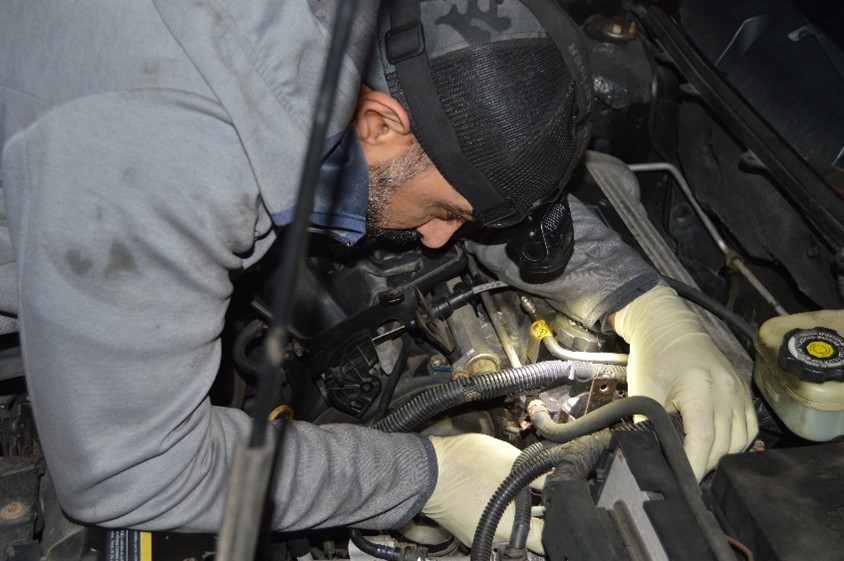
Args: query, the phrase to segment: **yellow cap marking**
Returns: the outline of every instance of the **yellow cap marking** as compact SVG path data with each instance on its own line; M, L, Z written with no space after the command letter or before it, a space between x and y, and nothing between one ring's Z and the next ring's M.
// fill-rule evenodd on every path
M545 337L549 336L553 334L550 328L547 323L543 320L538 320L531 325L531 335L536 339L541 341Z
M836 351L834 346L826 341L820 340L813 340L806 345L806 349L807 353L816 358L823 359L829 358L835 355Z

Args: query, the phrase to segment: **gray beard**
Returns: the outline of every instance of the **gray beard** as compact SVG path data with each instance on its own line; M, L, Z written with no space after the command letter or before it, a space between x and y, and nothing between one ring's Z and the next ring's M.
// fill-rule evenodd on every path
M417 242L421 236L413 229L391 229L382 227L389 215L390 205L390 195L407 182L414 179L431 168L433 164L415 139L410 147L401 155L376 165L368 166L369 172L369 188L366 236L362 241L366 246L379 240L398 245L407 245Z

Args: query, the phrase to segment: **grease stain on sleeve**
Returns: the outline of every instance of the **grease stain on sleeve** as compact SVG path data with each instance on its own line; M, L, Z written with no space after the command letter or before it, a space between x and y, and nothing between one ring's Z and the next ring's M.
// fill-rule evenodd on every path
M85 276L90 270L93 264L92 260L85 257L76 249L71 249L65 253L65 259L72 272L78 276Z
M138 273L138 268L134 259L128 247L122 242L116 240L112 242L109 251L109 260L104 272L104 277L108 279L112 279L117 277L124 273Z

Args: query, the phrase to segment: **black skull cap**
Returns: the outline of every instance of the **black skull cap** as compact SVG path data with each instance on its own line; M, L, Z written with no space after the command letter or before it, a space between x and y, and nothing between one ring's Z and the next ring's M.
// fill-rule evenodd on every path
M591 80L583 38L576 25L555 0L394 0L384 2L379 15L377 52L379 61L366 82L376 89L389 92L408 112L415 135L444 178L473 205L476 220L485 226L500 227L516 224L538 207L558 199L588 142L592 99Z

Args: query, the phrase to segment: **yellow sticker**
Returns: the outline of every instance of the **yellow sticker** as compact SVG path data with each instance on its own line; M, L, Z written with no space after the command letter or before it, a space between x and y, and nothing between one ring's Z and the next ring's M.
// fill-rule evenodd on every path
M149 532L140 532L140 561L152 561L152 534Z
M549 336L553 334L550 328L547 323L543 320L535 321L531 326L531 333L534 338L541 341L545 337Z
M813 357L822 359L829 358L835 355L835 347L826 341L820 340L813 340L806 345L806 351Z

